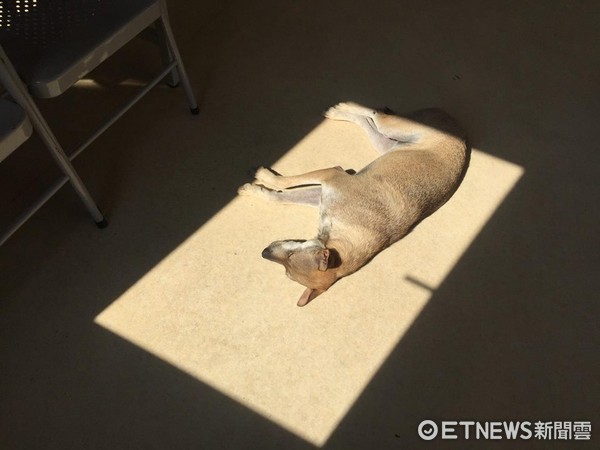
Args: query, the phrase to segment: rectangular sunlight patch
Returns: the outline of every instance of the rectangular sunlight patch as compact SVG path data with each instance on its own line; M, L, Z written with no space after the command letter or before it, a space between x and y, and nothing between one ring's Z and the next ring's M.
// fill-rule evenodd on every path
M469 171L455 196L436 213L422 223L406 238L385 251L359 272L339 282L305 308L296 308L296 302L304 288L286 278L282 267L262 259L259 253L273 240L288 238L314 238L317 228L317 211L307 207L269 204L250 197L236 198L165 258L96 318L96 323L153 354L315 445L323 445L426 304L435 289L444 279L523 173L523 168L473 149ZM377 156L360 130L351 124L327 121L320 125L273 166L283 174L293 174L335 165L358 170Z

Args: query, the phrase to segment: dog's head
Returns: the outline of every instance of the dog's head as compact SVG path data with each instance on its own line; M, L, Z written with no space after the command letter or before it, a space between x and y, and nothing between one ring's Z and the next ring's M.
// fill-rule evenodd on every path
M298 306L303 306L329 288L337 279L336 272L332 269L336 264L335 251L327 248L319 239L311 240L285 240L272 242L262 253L263 258L282 264L285 268L287 277L307 287L298 302Z

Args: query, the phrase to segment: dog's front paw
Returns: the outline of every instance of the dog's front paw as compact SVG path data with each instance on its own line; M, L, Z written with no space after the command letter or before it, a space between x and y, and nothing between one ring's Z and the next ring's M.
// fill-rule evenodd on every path
M273 186L276 182L276 175L268 169L264 167L261 167L257 169L255 176L255 182L263 185L269 187Z
M243 196L251 196L261 198L267 200L271 200L274 194L271 190L259 185L252 183L246 183L238 189L238 195Z
M257 187L250 183L245 183L245 184L239 187L237 191L238 195L242 196L246 196L253 195L255 190Z

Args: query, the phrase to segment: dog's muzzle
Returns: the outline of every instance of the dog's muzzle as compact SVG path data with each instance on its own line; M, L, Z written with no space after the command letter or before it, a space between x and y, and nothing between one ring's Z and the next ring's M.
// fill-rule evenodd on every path
M262 257L268 260L279 263L283 264L283 260L284 262L290 254L301 249L302 251L304 244L308 241L304 240L281 240L273 242L266 248L262 252Z
M264 249L261 254L262 257L268 260L271 260L272 256L272 252L270 248L271 247L268 247Z

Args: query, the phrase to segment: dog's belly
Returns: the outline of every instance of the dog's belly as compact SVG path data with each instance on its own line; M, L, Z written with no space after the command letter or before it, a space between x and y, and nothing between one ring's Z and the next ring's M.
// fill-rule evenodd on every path
M358 242L365 244L369 241L369 246L378 251L390 245L406 234L412 227L420 212L406 204L404 197L397 190L387 189L383 184L373 188L371 181L364 180L359 177L339 186L324 186L321 207L321 232L332 237L355 235L359 236Z

